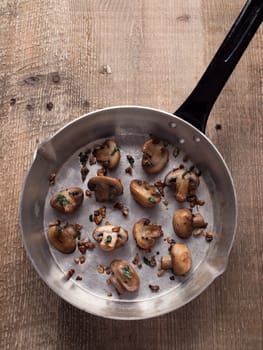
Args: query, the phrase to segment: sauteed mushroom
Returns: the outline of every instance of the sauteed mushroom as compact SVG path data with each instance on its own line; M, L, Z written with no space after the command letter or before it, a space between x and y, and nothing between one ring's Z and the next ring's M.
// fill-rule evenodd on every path
M161 201L161 195L157 192L156 191L154 186L153 185L149 185L146 181L142 181L136 179L131 181L130 186L130 191L134 199L140 204L144 207L152 207L154 206Z
M81 188L77 187L73 187L64 190L52 196L50 203L51 207L55 208L56 209L65 213L71 213L75 211L82 203L83 202L84 194Z
M149 174L156 174L163 170L167 163L169 159L169 152L167 148L167 144L163 141L157 138L151 138L144 143L142 147L143 156L142 161L142 166L145 172Z
M150 220L146 218L142 218L135 223L133 227L133 235L137 245L140 248L149 251L155 244L156 243L156 239L162 236L163 234L162 230L160 225L154 224L150 224Z
M95 191L95 195L97 202L113 201L117 199L115 198L123 193L123 187L120 180L119 179L107 176L96 176L91 178L88 182L88 187L91 191Z
M58 225L54 225L49 228L48 233L48 238L51 244L58 250L63 253L71 253L75 250L76 246L76 238L78 234L78 231L74 225L66 225L63 229L62 227Z
M121 260L113 260L110 266L112 273L110 279L109 277L108 282L113 284L119 294L123 294L125 291L130 292L134 292L138 290L140 282L139 277L136 271L131 264L130 265L127 261Z
M183 275L187 273L191 268L192 264L192 260L191 253L187 246L183 244L174 244L171 249L170 251L170 255L168 256L163 256L161 259L161 268L165 270L170 269L172 269L175 275Z
M186 201L190 191L192 195L194 192L198 187L200 183L199 177L198 177L194 171L185 169L186 168L177 168L172 170L166 175L165 180L165 182L164 180L166 186L170 187L174 192L175 199L179 202L184 202Z
M97 162L102 163L103 167L111 169L113 169L117 167L119 163L120 159L120 152L119 147L114 140L109 139L105 141L102 145L99 145L95 146L93 153L96 158Z
M115 226L111 224L110 224L99 227L97 227L93 232L93 237L99 244L101 249L105 251L112 251L117 248L124 245L128 240L128 233L126 230L119 226Z
M203 217L200 213L193 214L191 210L186 208L182 208L178 210L174 213L173 220L173 224L174 230L177 235L182 238L187 238L191 236L192 232L195 228L205 228L207 225Z

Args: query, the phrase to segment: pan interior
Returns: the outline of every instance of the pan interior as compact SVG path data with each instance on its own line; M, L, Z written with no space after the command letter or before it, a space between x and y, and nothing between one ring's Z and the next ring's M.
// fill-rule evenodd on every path
M174 212L181 207L189 207L189 203L183 204L176 202L170 189L166 188L162 201L157 207L146 209L137 204L130 194L129 186L132 179L140 179L152 183L159 179L163 180L168 171L183 164L187 169L193 164L188 156L182 150L175 159L172 155L175 145L169 145L170 159L166 168L158 175L150 176L145 173L141 166L142 151L140 146L148 139L147 135L110 135L109 137L115 139L121 150L121 163L115 171L108 171L108 175L121 179L124 189L124 194L118 198L129 210L129 215L125 218L119 209L115 209L113 204L96 202L94 194L90 199L86 197L83 204L79 210L70 216L61 214L51 208L49 202L52 195L68 187L80 186L85 193L88 179L96 175L97 169L102 168L98 164L89 166L90 171L85 182L81 182L80 167L78 154L87 147L92 149L95 144L102 144L106 139L97 140L77 150L60 168L57 176L55 185L50 187L46 197L44 222L45 234L47 233L49 223L59 219L63 224L70 223L83 225L82 237L89 236L92 240L92 232L98 226L89 220L90 215L102 206L106 206L107 212L104 222L108 221L114 225L124 227L129 233L129 242L123 247L119 248L112 252L103 252L98 246L92 251L87 251L85 256L86 260L84 264L75 264L73 259L78 258L82 255L77 249L73 254L67 255L59 252L49 244L54 259L65 275L69 269L75 269L73 280L78 286L98 296L106 298L109 291L113 293L110 299L123 300L139 300L162 295L179 286L188 277L173 277L172 271L168 271L161 277L156 276L161 256L168 255L169 245L166 240L168 236L172 237L177 243L182 242L186 244L192 252L193 264L192 274L197 269L200 263L205 260L209 246L203 236L190 238L186 240L181 239L174 234L172 219ZM114 288L108 285L106 280L109 276L105 273L98 273L98 265L108 267L113 259L122 259L132 262L137 252L143 265L141 269L136 268L141 282L139 290L136 294L126 294L119 296L114 292ZM147 253L137 248L132 233L133 223L142 218L147 218L161 226L165 236L158 239L151 252ZM207 184L205 180L201 175L201 181L198 191L198 196L205 201L205 206L198 206L198 211L203 215L208 223L208 230L214 228L213 207L210 190L213 185L211 181ZM126 156L131 154L135 161L132 177L125 170L129 165ZM144 263L144 258L150 259L154 255L158 265L152 268ZM153 293L148 285L157 285L161 288L158 293ZM82 277L81 281L74 280L77 275ZM194 212L198 212L195 207Z
M21 225L24 243L31 261L45 282L59 295L74 305L86 311L102 316L121 319L133 319L146 318L162 314L180 307L198 295L225 269L228 255L234 238L236 219L235 195L230 175L219 153L207 138L194 128L171 114L147 108L126 106L111 108L94 112L76 120L62 129L48 141L40 146L36 153L34 161L26 178L21 200ZM194 212L199 211L208 223L207 229L214 233L214 240L209 244L202 235L183 240L176 236L173 230L172 219L174 212L181 207L189 207L189 203L180 203L176 202L169 188L165 188L165 195L162 202L156 208L144 209L130 195L129 187L131 179L140 179L152 183L159 179L163 180L168 171L183 164L188 169L193 163L202 173L196 196L205 201L205 205L194 208ZM88 166L90 171L85 182L81 181L80 166L78 154L87 147L92 148L96 144L100 143L109 138L114 138L120 147L121 161L117 169L113 171L108 171L108 175L120 178L123 184L124 193L119 200L129 208L129 217L124 217L120 211L113 208L113 204L96 202L94 197L85 197L82 205L74 214L68 215L61 214L50 207L49 202L52 195L68 187L79 186L85 192L89 178L95 175L100 165ZM81 254L78 249L72 254L67 255L59 252L51 246L47 238L48 223L58 219L63 223L78 223L83 225L81 238L88 236L92 239L92 233L96 226L88 217L103 205L107 206L107 214L103 222L109 221L115 225L124 227L129 233L129 240L126 245L112 252L103 252L98 246L92 251L87 251L85 256L86 260L84 264L74 264L74 258L79 258ZM108 267L113 259L122 259L132 262L137 251L142 261L142 269L135 268L139 275L141 283L137 293L126 293L119 297L113 286L107 283L108 274L98 272L97 265ZM187 276L173 277L172 271L166 271L162 277L156 276L162 255L168 255L169 245L165 239L170 236L177 242L184 242L192 252L193 266ZM142 155L141 146L149 137L149 133L169 141L170 160L165 169L157 175L149 176L142 170L141 163ZM132 233L133 224L139 219L144 217L162 226L164 236L158 239L151 252L147 253L137 248ZM124 172L129 165L126 157L129 153L135 160L132 176ZM143 262L143 257L150 259L154 255L158 266L150 267ZM47 180L49 173L57 173L55 185L50 186ZM65 278L68 270L73 268L76 272L68 282ZM154 293L148 285L159 285L159 291ZM175 146L181 150L175 159L173 153ZM76 280L77 275L82 277L81 281ZM169 205L163 204L166 199ZM123 310L123 303L127 306Z

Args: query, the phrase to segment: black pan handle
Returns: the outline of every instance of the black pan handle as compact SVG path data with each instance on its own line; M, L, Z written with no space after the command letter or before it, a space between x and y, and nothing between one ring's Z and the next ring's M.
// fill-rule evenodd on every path
M263 20L263 0L248 0L214 57L196 86L190 95L174 114L189 122L190 123L204 133L209 114L216 100L243 53Z

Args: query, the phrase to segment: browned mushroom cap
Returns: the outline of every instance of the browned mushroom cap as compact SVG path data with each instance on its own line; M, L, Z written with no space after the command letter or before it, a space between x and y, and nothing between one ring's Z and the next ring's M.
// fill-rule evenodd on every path
M175 199L179 202L184 202L187 200L187 196L191 190L196 190L200 183L199 177L192 171L190 171L184 168L176 168L178 169L174 169L167 174L164 181L166 186L171 187L174 192Z
M149 185L147 182L135 179L131 181L130 186L130 191L134 199L140 204L144 207L152 207L154 206L161 201L161 197L160 193L158 193L153 185Z
M91 178L88 182L88 187L91 191L95 191L95 193L96 201L101 202L109 201L113 201L117 199L115 198L123 193L123 187L120 180L116 178L105 176L96 176Z
M177 235L182 238L188 238L192 234L193 228L193 218L192 211L188 209L184 208L183 208L176 211L173 217L173 224L174 230Z
M71 213L75 211L82 203L83 202L84 194L81 188L77 187L73 187L64 190L52 196L52 197L50 201L50 205L54 208L65 213Z
M161 226L156 224L150 224L150 220L145 218L142 218L135 223L133 227L133 235L137 245L140 248L148 251L155 245L156 239L162 236L163 232Z
M145 172L149 174L156 174L163 170L167 163L169 159L169 152L167 148L167 146L165 142L161 140L156 138L156 139L151 138L144 143L142 147L143 156L142 161L142 166Z
M175 275L183 275L187 273L191 268L192 264L192 258L191 253L187 246L183 244L176 244L174 245L173 245L170 251L170 256L163 256L161 259L161 268L165 270L168 269L172 269Z
M109 140L105 141L102 145L99 145L95 146L93 153L96 158L96 160L100 163L106 168L113 169L117 167L120 161L120 152L119 147L114 140Z
M119 226L115 226L111 224L110 224L99 227L97 227L93 232L93 237L98 243L99 241L100 248L105 251L111 251L119 247L124 245L128 240L128 233L126 230Z
M182 208L178 210L174 213L173 220L173 224L174 230L177 235L182 238L187 238L191 236L192 232L195 228L205 228L207 225L203 217L200 213L194 214L193 214L191 210L186 208Z
M54 225L49 228L48 233L48 238L51 244L58 250L63 253L71 253L75 250L76 246L76 238L78 234L78 232L74 225L66 225L63 229L62 227L58 225Z
M140 282L139 277L133 266L126 261L122 260L113 260L110 266L112 273L111 277L108 280L108 282L113 284L119 294L123 294L126 291L130 292L134 292L138 290Z

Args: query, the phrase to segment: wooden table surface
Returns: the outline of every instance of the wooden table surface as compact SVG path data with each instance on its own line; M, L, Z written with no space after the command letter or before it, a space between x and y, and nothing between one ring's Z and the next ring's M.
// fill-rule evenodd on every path
M30 165L37 144L47 139L61 127L78 116L102 107L124 104L145 105L173 112L188 95L212 57L243 5L243 0L168 0L164 1L150 0L77 0L2 0L0 4L0 65L1 195L0 235L1 271L0 287L1 313L0 349L7 349L173 349L261 350L263 346L262 306L263 302L262 276L263 266L263 191L262 180L263 152L262 96L263 60L263 28L258 31L216 103L209 120L207 134L223 155L232 173L237 192L239 211L238 228L227 271L196 299L182 308L161 317L140 321L120 321L104 319L82 312L65 302L52 292L39 277L31 265L22 244L18 221L19 196L25 174ZM106 64L112 72L102 70ZM222 129L215 128L218 123Z

